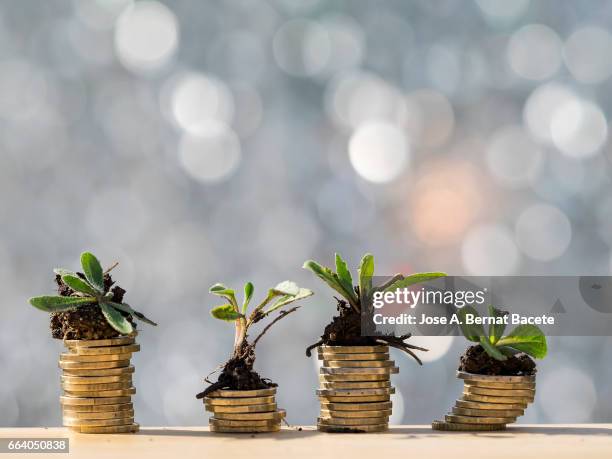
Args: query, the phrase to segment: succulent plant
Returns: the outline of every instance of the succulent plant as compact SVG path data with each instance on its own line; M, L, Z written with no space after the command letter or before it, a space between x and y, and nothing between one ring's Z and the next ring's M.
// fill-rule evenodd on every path
M446 273L438 272L416 273L411 275L396 274L380 286L372 286L372 280L374 273L374 257L369 253L363 256L357 272L358 285L354 286L353 279L346 263L340 255L335 253L335 271L309 259L302 267L311 271L342 296L343 300L337 298L341 315L335 318L327 327L321 340L307 348L306 353L308 357L312 349L322 344L333 344L335 340L332 336L337 331L342 332L345 339L357 340L361 333L361 325L360 316L363 309L370 305L373 294L378 291L391 291L408 287L412 285L446 276ZM371 337L371 343L385 344L399 349L411 355L417 362L422 363L413 350L426 351L426 349L403 342L412 336L407 334L398 337L394 336L379 336ZM353 314L348 311L346 305L351 308ZM370 337L361 337L369 340ZM365 344L361 338L361 344Z
M471 315L473 319L480 318L479 313L471 306L466 306L457 310L461 320L460 328L464 336L470 341L480 344L486 353L495 360L504 361L516 354L522 352L540 360L547 355L547 345L546 336L537 326L528 324L520 325L513 329L509 334L504 336L506 325L503 318L509 314L507 311L502 311L492 306L489 306L490 323L488 333L485 330L483 325L476 320L468 321L473 323L468 323L467 316Z
M82 274L60 268L54 269L55 274L60 277L62 282L74 292L69 296L39 296L30 298L29 302L33 306L45 312L55 313L75 310L83 306L98 305L103 315L110 326L118 332L124 335L129 335L134 331L132 325L126 316L128 314L150 325L158 325L133 308L129 304L122 302L120 303L113 301L113 293L106 290L104 278L105 274L99 261L94 255L85 251L81 256Z

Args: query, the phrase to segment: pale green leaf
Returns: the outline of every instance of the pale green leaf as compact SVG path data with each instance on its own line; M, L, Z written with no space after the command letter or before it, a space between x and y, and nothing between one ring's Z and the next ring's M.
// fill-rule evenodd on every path
M354 290L352 277L350 272L346 263L338 253L335 254L336 273L340 282L345 290L352 292Z
M287 295L280 298L264 312L264 315L267 315L282 307L294 302L298 301L313 295L313 293L311 290L303 288L299 288L298 293L294 295Z
M480 342L480 338L483 336L486 336L484 328L481 324L467 324L468 316L480 317L477 311L471 306L465 306L456 311L459 317L461 322L460 327L463 334L468 340L475 342Z
M244 317L240 313L236 312L233 305L229 304L226 304L214 307L210 312L213 317L222 320L230 322L238 319Z
M85 252L81 254L81 263L83 271L88 282L95 288L101 292L104 292L105 289L104 284L104 276L102 267L100 263L96 257L89 252Z
M254 287L252 283L251 282L247 282L244 287L244 299L242 309L242 314L246 314L250 301L254 292Z
M100 293L87 282L80 278L80 277L68 274L62 275L62 281L72 289L77 292L83 293L92 296L96 296Z
M447 276L447 274L442 272L427 272L423 273L417 273L406 276L390 284L384 291L394 291L394 290L406 288L413 285L425 282Z
M547 342L546 337L538 327L533 325L520 325L513 330L510 334L502 338L497 342L496 346L507 346L527 354L535 358L541 359L545 357L547 353Z
M311 270L316 275L326 283L334 290L336 291L350 303L354 307L358 310L359 306L358 299L355 292L346 290L341 283L336 273L334 273L328 268L324 267L312 260L309 260L304 263L303 268Z
M360 295L363 303L368 299L372 289L372 277L374 274L374 257L370 254L366 254L362 259L358 270L359 278L359 285Z
M130 335L133 331L133 326L120 311L116 309L108 303L100 303L100 307L103 314L109 324L115 330L123 335Z
M480 336L480 343L488 355L497 360L502 361L507 360L507 357L496 347L492 344L486 336Z
M489 326L489 339L491 343L495 345L503 335L506 327L506 323L491 323ZM507 312L498 309L491 305L489 307L489 316L497 319L502 318L507 315Z
M158 324L148 318L143 314L133 309L129 304L125 303L118 303L110 301L105 302L109 304L116 309L130 314L136 318L150 325L157 326Z
M37 296L29 299L30 304L35 307L46 312L60 312L74 309L85 304L96 304L96 298L80 297L48 296Z

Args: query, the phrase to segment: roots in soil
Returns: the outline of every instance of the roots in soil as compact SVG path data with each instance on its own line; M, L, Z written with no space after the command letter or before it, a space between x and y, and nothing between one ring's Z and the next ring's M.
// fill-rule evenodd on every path
M536 363L526 354L520 353L513 356L504 361L499 361L488 355L480 345L475 345L468 348L460 358L460 364L458 370L474 374L508 376L534 375L536 372Z
M312 349L322 345L336 346L387 345L399 349L413 357L419 364L423 364L413 350L427 351L427 349L409 344L405 342L412 334L403 335L398 337L393 335L383 336L361 336L361 314L352 307L344 300L336 298L339 315L333 317L332 321L325 327L324 332L319 341L309 346L306 350L306 355L310 358Z
M59 339L78 340L85 340L108 339L120 336L122 335L109 325L102 313L100 307L96 304L82 306L75 310L55 313L50 313L50 326L53 338ZM104 274L105 292L111 292L113 295L112 301L118 303L122 303L125 292L121 287L115 285L110 274ZM61 296L77 296L76 292L63 282L60 275L56 275L55 281L58 287L58 294ZM128 313L122 313L132 325L136 328L135 320ZM84 278L83 273L76 273L79 277Z
M222 389L237 390L251 390L264 389L278 386L269 379L260 377L258 373L253 370L255 359L254 346L245 341L241 349L225 363L219 376L217 382L212 383L207 379L204 381L212 384L202 392L195 396L200 400L216 390Z

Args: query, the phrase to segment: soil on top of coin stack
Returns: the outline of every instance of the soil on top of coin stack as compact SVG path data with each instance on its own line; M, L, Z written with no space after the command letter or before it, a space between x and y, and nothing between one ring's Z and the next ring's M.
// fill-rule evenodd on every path
M57 339L78 340L91 340L115 338L122 335L109 325L102 313L100 307L96 304L91 305L86 305L70 311L51 313L50 326L52 333L52 337ZM105 293L110 291L113 295L112 301L118 303L122 303L125 290L118 286L114 286L114 282L109 273L104 274ZM58 294L61 296L78 296L74 290L64 283L59 275L56 275L55 280L58 286ZM122 313L135 329L136 325L131 315L123 312ZM83 279L86 277L81 273L76 274Z
M272 387L277 387L277 384L266 378L263 378L253 369L255 360L255 352L254 347L245 340L243 344L242 349L233 356L225 363L216 383L213 383L202 392L196 395L196 398L201 399L210 393L220 389L237 390L249 390L266 389Z
M534 375L536 372L536 364L527 354L521 353L509 357L504 361L497 360L488 355L481 345L475 345L468 348L460 358L459 371L475 374L501 376L511 376Z

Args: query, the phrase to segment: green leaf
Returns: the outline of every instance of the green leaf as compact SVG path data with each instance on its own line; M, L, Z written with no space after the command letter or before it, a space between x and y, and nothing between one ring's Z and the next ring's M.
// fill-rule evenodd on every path
M480 343L488 355L497 360L502 361L508 360L507 358L498 348L491 344L490 340L485 336L480 336Z
M239 313L239 308L235 296L235 291L226 287L225 285L218 283L209 288L209 292L216 295L227 299L234 308L234 312Z
M83 271L88 282L95 288L101 292L104 292L105 288L104 283L104 277L103 270L100 263L96 257L92 254L88 252L81 253L81 263Z
M247 282L244 287L244 298L242 310L242 314L246 314L248 307L254 291L254 287L252 283L251 282Z
M303 288L299 288L298 293L294 295L287 295L282 297L265 311L264 310L264 315L267 315L282 307L294 302L308 297L314 294L311 290Z
M299 293L299 289L298 285L294 282L286 280L280 283L275 286L272 290L278 294L283 295L296 295Z
M62 275L62 281L72 289L77 292L81 292L90 296L96 296L100 293L88 283L82 279L80 277L68 274Z
M547 344L546 337L538 327L533 325L520 325L513 330L510 334L500 339L496 345L500 347L505 346L512 348L525 353L535 358L542 359L547 355Z
M442 272L427 272L423 273L416 273L405 277L394 282L387 287L384 291L393 291L399 289L406 288L413 285L424 282L447 276L447 274Z
M149 319L143 314L133 309L129 304L125 303L117 303L110 301L106 301L106 303L111 305L114 308L119 310L130 314L136 318L150 325L157 326L158 324Z
M335 256L336 272L339 280L345 290L350 291L354 290L352 277L350 272L346 263L338 253L336 253Z
M35 307L46 312L60 312L74 309L85 304L96 304L96 298L82 297L47 296L39 296L28 299L30 304Z
M472 315L475 317L480 317L477 311L471 306L465 306L460 308L457 313L460 317L461 321L460 327L463 334L469 341L476 342L480 342L480 337L486 336L484 328L481 324L467 324L467 316Z
M489 324L489 339L492 344L495 345L501 337L502 337L506 327L506 323L496 324ZM490 305L489 308L489 317L502 318L508 314L507 312L496 309L494 306Z
M311 270L316 275L347 300L353 306L358 309L358 299L354 291L349 291L345 290L336 273L334 273L328 268L322 266L311 260L309 260L304 263L303 268Z
M55 274L60 276L69 275L76 276L78 275L74 272L66 269L60 268L54 268L53 270Z
M359 278L359 285L360 295L362 300L368 298L372 289L372 277L374 274L374 257L370 254L366 254L362 259L358 270Z
M214 307L210 312L213 317L222 320L230 322L238 319L243 316L239 313L235 311L234 306L230 304L226 304Z
M109 324L113 328L118 332L124 335L130 335L133 331L133 326L120 311L116 309L108 303L100 303L100 307L103 314Z

